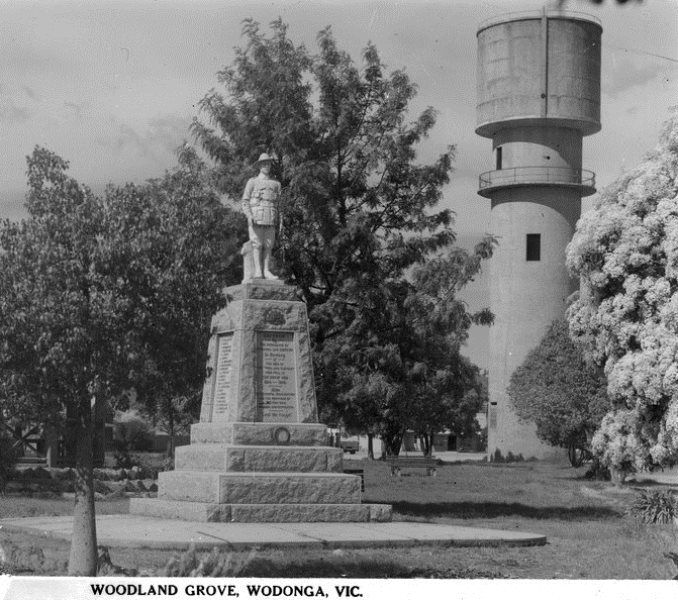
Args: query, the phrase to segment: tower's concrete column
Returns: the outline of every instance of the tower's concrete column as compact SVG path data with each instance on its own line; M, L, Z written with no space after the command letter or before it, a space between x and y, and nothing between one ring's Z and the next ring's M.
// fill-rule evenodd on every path
M512 374L541 339L552 322L564 315L567 298L577 287L565 268L565 253L581 211L581 197L595 192L594 174L582 169L582 137L599 130L600 60L601 25L585 16L564 12L544 13L509 15L482 24L478 33L478 134L492 139L495 169L480 176L480 194L491 199L490 231L499 238L499 245L490 263L490 299L495 322L490 331L488 450L490 457L495 453L545 457L556 450L537 440L534 425L519 422L506 393Z

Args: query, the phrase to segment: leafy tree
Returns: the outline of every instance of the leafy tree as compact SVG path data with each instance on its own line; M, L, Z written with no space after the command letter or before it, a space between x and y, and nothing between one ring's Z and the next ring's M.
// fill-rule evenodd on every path
M354 290L345 287L346 296L335 295L316 311L341 332L338 336L330 329L326 335L316 370L325 396L336 398L334 404L326 404L348 428L382 436L388 453L397 455L406 430L412 429L427 442L427 452L431 451L433 434L447 428L462 436L473 429L476 415L482 402L479 370L460 354L471 324L490 324L492 316L486 309L472 314L455 295L479 271L481 259L489 257L494 241L489 239L478 245L472 254L456 248L445 258L432 259L414 270L411 277Z
M388 77L373 45L364 50L364 68L359 70L347 54L339 50L328 28L318 34L319 54L311 57L303 47L295 47L286 35L286 26L279 20L272 23L272 38L263 37L256 22L247 20L244 27L245 49L237 49L234 65L219 72L219 78L226 88L226 97L213 89L199 104L209 123L194 120L192 128L199 145L216 161L219 180L229 197L239 198L256 158L263 149L273 152L278 158L274 174L283 182L285 235L280 251L285 254L284 275L301 288L310 308L327 300L338 286L358 272L374 271L376 260L389 262L384 267L397 273L453 240L449 210L429 213L441 197L441 186L448 182L453 152L452 146L431 166L414 165L415 148L435 123L434 110L429 108L413 123L405 124L407 105L417 90L402 71L396 71Z
M409 425L423 440L426 453L431 454L434 433L446 428L460 437L476 431L476 416L486 398L483 392L483 379L478 368L460 354L471 325L490 325L494 317L487 308L471 314L464 302L457 297L459 291L477 275L481 267L481 261L490 257L495 243L495 239L489 236L476 245L472 254L458 248L449 249L445 256L429 260L413 272L413 293L408 304L408 320L413 324L417 353L414 364L416 386L413 394L414 420Z
M139 334L138 344L148 350L136 352L140 370L130 373L139 402L153 420L159 419L173 440L176 425L183 426L199 414L211 315L223 301L221 287L229 281L241 278L238 247L245 235L245 219L218 204L211 173L192 151L184 149L180 156L180 168L143 185L109 186L106 201L113 209L107 212L106 258L109 278L128 281L125 293L130 323ZM172 442L168 451L173 452Z
M601 370L587 364L581 351L571 340L568 333L568 325L564 319L553 323L538 346L529 353L521 366L513 373L508 390L508 394L519 418L536 423L538 437L552 445L569 449L571 462L576 466L577 449L589 449L592 437L610 406L606 391L607 382Z
M68 573L92 576L96 570L96 539L92 469L93 412L104 400L125 397L124 391L135 388L143 394L190 392L202 383L210 315L224 302L220 289L229 269L228 257L235 255L234 220L209 189L203 173L187 165L162 179L140 186L109 187L101 198L66 174L68 163L47 150L37 147L28 159L28 218L18 223L4 221L0 228L0 384L4 406L30 420L64 422L76 454L74 525Z
M568 249L567 262L573 274L581 277L581 294L568 311L570 334L582 347L587 359L604 368L608 383L607 391L614 407L593 440L593 449L603 462L622 477L632 469L640 469L672 460L678 452L678 186L678 114L674 111L663 131L658 147L639 166L602 191L594 209L584 214Z
M280 20L272 22L270 38L263 34L257 22L246 20L243 27L244 47L236 49L235 63L218 73L224 91L211 90L200 103L203 119L196 118L191 128L200 147L216 162L216 173L224 192L233 199L239 198L257 156L263 151L275 154L274 175L282 182L284 234L278 249L283 277L300 288L309 308L315 354L316 380L322 413L330 420L343 419L348 426L360 424L370 435L378 430L395 450L403 423L411 422L412 397L408 395L416 373L415 363L429 361L432 369L436 358L428 357L413 326L406 321L407 304L415 301L414 289L406 276L414 266L449 247L454 241L449 211L435 209L450 174L454 149L452 145L430 165L416 165L416 148L435 124L435 110L428 108L412 122L407 122L408 104L416 94L416 87L402 70L387 74L375 47L369 44L363 52L361 69L337 45L329 27L317 34L318 52L313 55L287 38L287 26Z

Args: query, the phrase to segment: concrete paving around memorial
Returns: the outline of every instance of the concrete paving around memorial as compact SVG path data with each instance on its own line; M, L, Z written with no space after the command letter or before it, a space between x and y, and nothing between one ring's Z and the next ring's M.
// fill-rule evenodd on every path
M126 547L168 549L184 549L193 542L198 549L210 549L216 546L233 548L270 547L319 547L328 548L408 546L419 545L470 546L529 546L546 544L546 536L532 533L404 521L381 523L211 523L172 520L125 514L97 516L97 536L99 544L114 547ZM50 537L70 539L72 528L72 517L31 517L27 518L0 519L0 531L18 531Z

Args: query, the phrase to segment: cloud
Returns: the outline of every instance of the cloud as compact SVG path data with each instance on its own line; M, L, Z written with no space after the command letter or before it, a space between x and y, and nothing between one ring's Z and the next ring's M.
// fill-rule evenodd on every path
M69 101L67 101L62 104L66 109L77 117L81 117L84 109L84 105Z
M28 108L19 106L11 102L8 102L0 104L0 120L14 124L27 122L31 118L32 113Z
M676 69L676 65L651 57L625 57L620 60L613 60L607 69L603 68L602 93L607 95L611 98L616 99L634 87L640 87L660 77L668 78L670 73Z
M177 115L168 115L166 116L152 119L149 123L147 138L156 144L160 145L169 151L174 152L177 148L188 136L188 129L191 121L187 118L181 117Z
M24 40L15 44L2 46L3 54L3 63L14 76L21 78L28 76L49 78L54 76L63 77L74 77L81 73L82 66L81 64L82 58L74 55L67 58L56 55L59 49L54 46L36 47L32 46L30 40ZM35 93L31 87L23 84L24 92L28 95Z
M32 88L26 85L22 85L21 88L24 93L32 100L38 100L37 94L35 92Z
M2 87L2 98L0 98L0 118L7 124L21 124L27 122L35 114L38 107L39 100L35 92L29 87L25 85L17 86L9 84Z
M140 130L114 117L110 117L109 121L110 129L107 136L101 137L96 141L100 146L111 149L117 153L134 153L140 156L157 160L165 159L169 155L173 155L180 144L187 136L190 119L175 115L165 115L149 120L145 128Z
M100 146L111 149L119 153L124 150L134 149L139 151L143 154L148 152L147 145L139 134L131 127L124 123L117 122L112 116L110 120L113 130L111 135L105 138L101 137L96 141Z

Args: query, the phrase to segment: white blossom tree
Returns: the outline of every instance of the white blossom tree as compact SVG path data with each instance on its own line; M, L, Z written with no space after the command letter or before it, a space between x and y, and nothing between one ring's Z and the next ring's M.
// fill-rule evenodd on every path
M567 264L573 274L581 279L581 292L568 311L570 334L582 347L588 360L604 367L608 382L608 394L614 407L605 417L593 440L593 451L615 476L623 477L630 472L669 462L678 455L678 205L676 176L678 171L678 111L674 110L662 133L658 147L634 170L624 175L601 193L594 209L582 215L567 253Z

